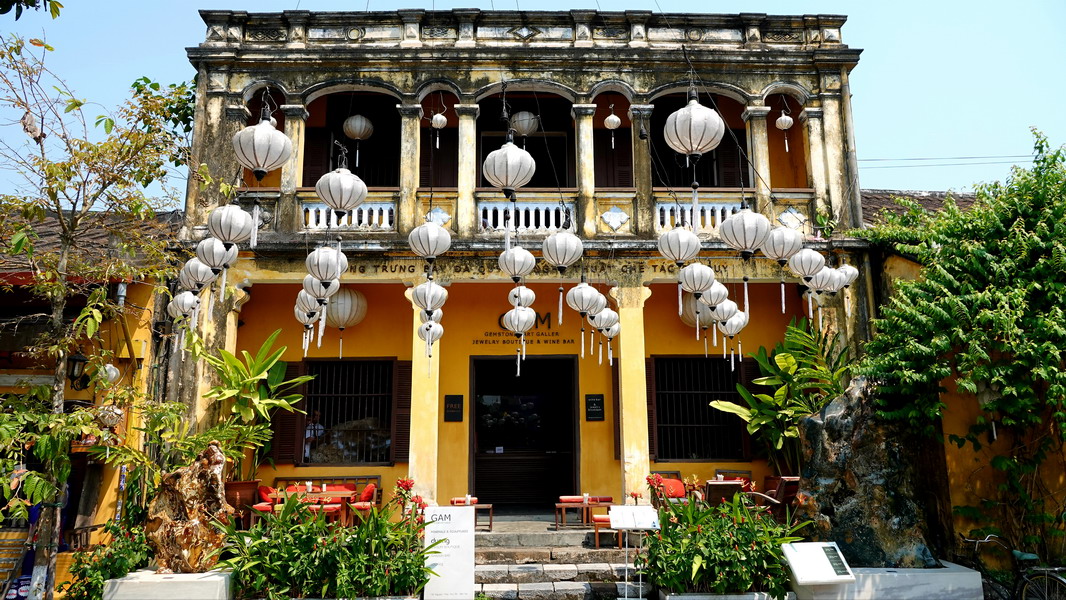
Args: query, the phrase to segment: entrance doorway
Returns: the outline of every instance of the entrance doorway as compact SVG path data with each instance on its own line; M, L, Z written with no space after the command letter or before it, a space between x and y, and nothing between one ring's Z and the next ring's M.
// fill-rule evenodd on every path
M472 358L473 382L473 489L480 502L499 504L551 506L562 495L574 494L579 489L576 474L576 359L572 357L530 357L523 361L520 378L515 372L515 358Z

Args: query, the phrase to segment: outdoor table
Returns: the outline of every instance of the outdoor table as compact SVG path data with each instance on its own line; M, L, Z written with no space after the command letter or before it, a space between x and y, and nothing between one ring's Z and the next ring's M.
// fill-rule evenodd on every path
M492 532L493 524L493 506L490 502L486 504L471 504L475 510L475 529L478 525L478 511L488 511L488 530Z
M278 490L267 495L272 499L279 499L283 500L292 495L309 500L322 500L331 499L336 501L329 503L334 504L340 503L341 507L341 523L348 526L352 521L352 517L350 504L353 500L354 492L347 492L343 490L317 491L308 492L303 489L294 491Z
M713 505L716 505L726 500L732 500L735 494L743 492L744 481L740 480L707 480L705 487L705 500Z
M588 525L591 521L591 509L595 507L609 507L613 504L609 502L603 502L592 501L588 502L560 502L555 504L555 527L557 531L561 527L565 527L568 525L566 521L566 511L569 509L579 510L581 519L579 523L573 523L573 525Z

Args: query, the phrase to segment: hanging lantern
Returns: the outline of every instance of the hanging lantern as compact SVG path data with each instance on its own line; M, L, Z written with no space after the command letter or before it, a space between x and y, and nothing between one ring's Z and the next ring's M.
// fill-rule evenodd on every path
M558 231L548 236L544 241L542 247L542 253L545 260L558 271L560 275L564 274L565 270L581 258L583 251L583 244L579 237L572 233L565 231Z
M791 257L802 249L803 235L799 230L784 226L778 226L770 231L760 248L764 256L777 261L779 265L783 267Z
M326 325L339 329L338 359L343 356L343 333L346 328L352 327L364 320L367 310L367 302L365 296L359 291L349 288L342 288L331 297L326 308L325 317Z
M359 150L360 142L369 138L373 134L374 128L372 122L364 116L356 114L349 117L344 121L342 128L346 136L356 141L356 155L355 166L359 167Z
M323 281L316 278L312 275L306 275L303 280L303 290L312 296L318 299L325 299L336 293L340 288L340 283L339 279Z
M720 282L715 281L710 288L700 296L699 301L712 309L722 302L728 299L728 288Z
M319 319L319 313L308 313L304 311L298 306L294 306L294 315L297 321L301 323L304 327L302 334L302 348L304 357L306 357L310 342L313 336L315 321Z
M102 367L102 375L105 381L109 384L114 384L122 376L120 371L114 364L108 363Z
M234 264L238 257L238 248L232 245L228 247L221 241L213 237L209 237L202 240L197 245L195 253L200 262L207 266L216 275Z
M609 308L604 307L601 311L588 315L587 319L592 326L602 334L608 330L619 322L619 316L617 312ZM602 339L599 346L598 360L601 365L603 354L602 347Z
M698 156L709 152L718 146L725 132L725 123L716 111L700 105L697 93L694 89L689 92L687 105L668 116L664 129L665 140L674 151L687 156Z
M507 199L513 199L514 190L528 184L535 171L535 162L531 155L508 140L502 147L489 153L483 164L483 174L492 186L502 189Z
M615 324L603 331L602 334L607 338L608 354L608 362L609 366L613 366L613 348L612 343L614 338L615 338L620 334L621 328L620 322Z
M809 282L814 275L825 267L825 257L817 251L807 248L800 250L788 260L789 267L796 275L801 277L804 281Z
M301 289L298 293L295 304L296 308L308 314L317 314L321 312L322 308L325 304L325 299L320 299Z
M255 226L251 215L236 204L229 204L215 208L210 214L207 225L210 234L224 244L227 249L232 246L249 240Z
M719 232L723 241L732 248L740 252L741 256L744 260L750 259L756 249L760 248L766 240L770 232L771 226L767 217L743 207L740 211L729 216L719 225Z
M435 113L430 120L431 126L434 130L435 142L435 148L439 150L440 135L439 131L447 126L448 121L443 113Z
M514 114L510 120L510 126L516 133L524 138L537 131L539 127L539 118L531 112L525 111L521 111Z
M432 321L441 322L443 317L443 310L438 308L432 311L419 311L420 322L424 324L428 321Z
M200 304L199 298L191 292L187 291L183 291L175 296L167 305L167 311L170 316L175 319L189 317Z
M344 253L330 246L322 246L311 252L305 262L308 272L317 279L324 281L330 281L340 278L342 274L348 270L348 261Z
M791 128L794 122L792 118L788 113L787 108L782 110L782 113L775 122L776 127L784 132L784 139L785 151L789 153L788 135L787 130Z
M831 289L836 281L837 273L836 269L829 267L824 267L814 274L808 282L808 287L818 293L827 292Z
M530 308L522 306L516 306L503 315L502 322L504 327L513 333L520 343L520 347L517 351L516 364L516 374L520 376L520 367L521 361L525 356L525 333L535 324L536 318L536 312Z
M232 143L238 162L243 166L251 170L257 181L261 181L267 173L281 167L288 159L292 152L292 143L288 136L277 130L275 126L270 119L265 119L256 125L246 127L234 135Z
M678 279L683 290L692 294L696 300L697 300L715 284L715 275L713 269L706 265L697 262L686 266L679 271L678 275Z
M432 221L427 221L412 230L408 238L409 245L414 253L426 260L429 265L430 276L432 276L432 268L436 257L448 251L451 243L451 236L447 229Z
M727 321L739 312L738 305L733 300L725 299L717 304L715 307L711 308L711 313L715 321L719 322L723 322Z
M852 283L857 279L859 272L857 268L849 264L843 264L837 269L843 276L844 283L842 287L845 289L849 288Z
M578 312L581 318L581 357L584 357L584 335L585 331L584 326L586 315L597 313L607 307L607 298L597 290L586 283L584 275L581 282L567 292L566 297L567 304L574 310Z
M412 301L416 306L429 313L441 308L446 302L448 295L447 289L433 281L425 281L412 289Z
M519 246L515 246L504 251L498 258L498 264L502 271L509 275L516 284L525 276L532 272L535 266L536 259L529 251Z
M730 340L740 333L743 328L748 324L748 315L742 311L738 311L726 321L718 323L718 329ZM730 361L731 371L734 367L734 356L739 353L741 362L743 359L743 351L742 344L738 339L737 350L730 349ZM723 359L728 344L723 339Z
M198 294L206 286L213 282L216 276L212 269L195 257L188 260L184 265L179 273L179 284L184 288Z
M830 282L825 287L823 291L828 292L831 296L835 296L840 291L844 288L847 275L838 268L831 269L833 275Z
M425 342L426 356L431 358L432 354L432 344L442 338L444 331L443 326L438 322L431 320L423 322L417 329L417 334L419 338Z
M615 149L614 135L614 131L620 127L621 123L621 119L613 111L614 104L609 105L610 113L604 120L604 127L611 131L611 149Z
M530 307L535 300L535 293L529 288L525 286L516 286L509 291L508 296L508 300L512 306L519 307L517 306Z
M701 250L701 243L697 235L684 227L676 226L660 235L658 242L658 250L661 255L674 263L679 268L686 262L696 257Z
M326 173L316 182L315 189L316 194L325 204L331 208L340 219L363 203L368 193L367 187L361 179L346 168L342 167Z
M710 308L702 303L702 301L696 299L694 295L686 292L683 296L683 310L680 316L682 322L689 327L696 327L698 323L701 328L705 330L714 324L715 320Z

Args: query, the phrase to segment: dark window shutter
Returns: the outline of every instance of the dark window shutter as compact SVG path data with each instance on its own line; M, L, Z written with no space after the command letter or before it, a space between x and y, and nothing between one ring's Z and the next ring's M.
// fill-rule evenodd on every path
M274 412L271 423L273 431L270 456L275 463L295 463L302 457L301 446L302 440L301 431L304 423L303 414L279 409ZM306 364L302 362L288 362L286 366L285 379L289 380L306 374ZM296 387L292 393L306 395L306 384ZM296 403L296 407L303 410L303 401Z
M313 187L322 176L331 170L330 159L330 152L334 149L330 131L326 128L308 127L305 132L303 175L302 187Z
M632 154L630 132L626 129L615 130L615 147L611 149L610 130L597 130L594 135L595 186L600 187L632 187L633 183Z
M715 161L717 169L717 179L720 187L734 188L741 187L750 187L747 166L742 157L740 148L744 147L746 138L744 130L735 129L731 131L736 135L737 143L732 142L732 136L727 135L721 144L715 150Z
M646 358L646 365L647 412L648 418L648 430L649 458L654 461L657 457L658 437L657 435L655 374L653 358Z
M392 463L408 463L411 432L411 398L412 366L411 361L396 361L394 371L394 400L391 439Z
M614 149L615 163L614 167L615 179L614 186L624 188L633 187L633 176L632 145L631 136L628 130L618 129L615 133L615 151Z

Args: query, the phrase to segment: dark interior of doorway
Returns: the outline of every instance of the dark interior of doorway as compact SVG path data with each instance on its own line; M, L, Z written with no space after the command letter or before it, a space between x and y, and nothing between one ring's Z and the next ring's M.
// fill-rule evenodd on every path
M576 366L573 358L528 357L522 364L520 377L516 375L514 359L473 359L474 382L473 405L474 492L480 502L504 505L525 505L544 508L557 501L559 495L576 494L575 459L575 382Z

